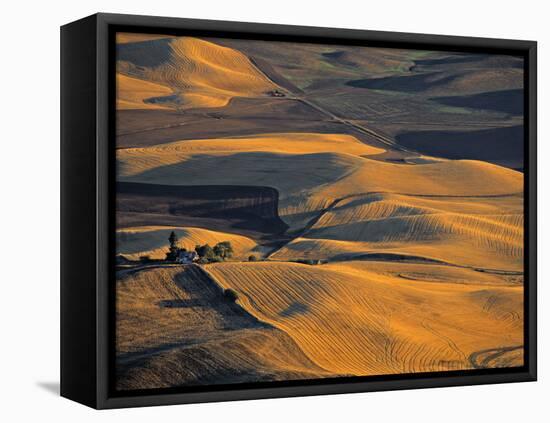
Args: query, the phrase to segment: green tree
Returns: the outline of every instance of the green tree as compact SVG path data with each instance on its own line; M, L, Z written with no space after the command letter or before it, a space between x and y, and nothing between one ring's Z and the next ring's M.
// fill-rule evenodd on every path
M216 256L218 256L224 260L232 257L234 252L231 243L228 241L224 241L219 243L214 247L213 251Z
M239 298L239 297L238 293L234 290L230 288L226 288L228 289L225 289L223 294L225 298L232 302L236 302Z
M169 250L166 254L166 260L171 261L176 261L179 250L178 245L177 247L178 238L174 231L172 231L168 239L169 241Z
M206 245L196 245L195 250L199 256L199 257L207 259L212 259L215 255L213 249L209 244L204 244Z

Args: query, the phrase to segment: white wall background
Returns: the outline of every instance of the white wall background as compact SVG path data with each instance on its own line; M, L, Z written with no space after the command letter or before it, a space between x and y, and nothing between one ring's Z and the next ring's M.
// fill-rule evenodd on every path
M233 0L172 1L162 0L106 0L62 2L12 0L2 4L0 64L0 107L2 111L0 131L0 251L0 337L0 421L12 422L36 419L85 422L99 420L116 422L167 421L178 418L190 422L289 422L378 421L436 422L497 421L501 422L542 421L548 418L549 366L544 355L548 353L548 340L549 316L546 284L548 275L550 227L545 218L550 214L550 200L545 184L550 182L549 126L546 119L549 113L550 37L547 11L543 1L469 0L442 1L406 0L366 1L336 0L332 2L288 0L257 1ZM59 26L97 11L258 22L523 39L533 39L539 42L539 255L539 383L530 383L393 392L164 407L96 412L57 396L59 365Z

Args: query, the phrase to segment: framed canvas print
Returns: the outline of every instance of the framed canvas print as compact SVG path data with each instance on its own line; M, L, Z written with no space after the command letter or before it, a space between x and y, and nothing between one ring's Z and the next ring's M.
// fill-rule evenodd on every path
M536 42L118 15L98 14L61 27L62 175L61 395L93 407L106 408L536 380Z

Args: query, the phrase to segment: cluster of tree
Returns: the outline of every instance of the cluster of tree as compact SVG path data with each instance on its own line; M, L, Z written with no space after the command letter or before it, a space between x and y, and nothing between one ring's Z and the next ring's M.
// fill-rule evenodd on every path
M234 252L232 245L229 241L225 241L218 243L212 248L209 244L201 245L196 245L195 251L199 257L199 262L202 263L217 262L224 261L232 257ZM185 248L178 247L178 238L174 231L172 231L169 237L169 250L166 254L166 261L176 261L180 252L188 252Z
M225 241L218 243L212 248L209 244L201 245L196 245L195 250L199 257L199 262L204 263L214 262L218 262L226 260L232 257L234 252L231 243L228 241Z

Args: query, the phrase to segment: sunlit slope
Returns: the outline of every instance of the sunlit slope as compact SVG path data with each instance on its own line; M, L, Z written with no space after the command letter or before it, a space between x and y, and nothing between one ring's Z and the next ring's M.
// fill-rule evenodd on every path
M348 195L372 192L386 192L413 195L437 195L460 196L499 195L514 193L521 193L523 189L523 176L520 172L481 161L467 160L442 161L437 163L418 165L405 165L388 163L364 159L364 163L354 172L326 187L318 191L326 196L334 198L341 198Z
M260 135L255 137L220 140L212 140L212 148L209 150L209 141L187 141L145 148L117 149L118 177L120 181L152 183L175 185L246 185L269 186L279 190L279 214L290 226L301 227L318 209L326 206L331 200L327 198L314 198L310 194L320 187L325 186L342 177L362 165L363 159L357 155L344 153L376 154L379 150L362 144L354 138L346 135L322 134L292 134ZM283 152L286 146L292 153Z
M261 134L251 137L246 137L183 141L142 148L117 149L118 177L122 180L141 181L151 183L182 184L189 174L195 175L196 180L185 180L186 184L197 185L214 184L261 185L260 181L265 181L268 186L272 186L274 179L280 179L276 186L283 191L311 189L325 182L330 182L359 167L363 164L361 156L383 153L381 149L364 144L354 137L342 134L292 133L281 133L277 134ZM274 174L271 170L279 169L279 175ZM180 169L184 172L180 178ZM285 172L284 177L278 177Z
M118 71L131 76L170 87L173 91L173 95L157 97L153 102L177 109L185 109L199 107L220 107L226 105L232 97L253 97L266 95L267 92L274 89L275 85L256 68L245 55L236 50L218 45L204 40L190 37L177 37L177 38L150 40L137 43L121 44L117 45L117 55Z
M524 277L523 274L499 272L493 272L475 271L466 267L457 267L434 263L400 262L388 260L383 260L361 261L347 261L343 263L334 263L323 265L327 269L331 269L336 268L348 272L373 272L390 276L412 282L417 281L424 282L458 284L500 286L522 286Z
M185 140L143 148L130 148L121 150L121 153L130 157L135 156L140 158L146 156L151 160L155 158L158 163L176 163L184 160L196 154L209 154L253 152L267 152L283 154L309 154L330 152L360 156L382 154L385 150L365 144L353 136L345 134L297 133L276 133L274 134L260 134L252 136L218 138L202 140ZM147 170L141 161L141 167L132 171L135 172Z
M491 286L449 282L439 282L405 279L383 267L379 272L373 263L352 265L338 264L311 266L297 264L264 262L260 263L210 265L206 269L225 287L231 287L239 292L239 303L255 316L281 329L293 338L307 356L320 366L333 372L366 375L449 370L473 368L472 355L482 350L508 348L515 351L523 345L522 308L522 287L504 283ZM521 357L517 357L510 365L521 365ZM425 265L414 265L426 273ZM438 267L438 274L445 273L444 267ZM476 280L473 273L470 280Z
M202 384L229 383L321 377L328 374L304 355L294 341L280 330L259 321L235 304L224 297L220 288L197 268L189 266L147 270L124 276L117 281L116 304L117 321L116 341L117 363L117 386L123 389L151 388Z
M160 104L147 103L146 100L156 97L169 95L173 92L171 89L159 84L142 80L117 73L116 79L117 93L117 109L158 109L169 108Z
M243 236L200 228L184 227L149 226L145 227L126 228L117 230L117 254L121 254L130 259L135 260L142 256L148 256L154 259L164 259L169 245L168 238L173 230L178 238L178 247L185 248L189 251L193 251L196 245L210 244L212 247L219 242L230 241L234 251L234 260L247 259L257 246L253 240Z
M117 151L118 167L118 178L122 181L180 185L199 185L218 184L271 186L279 191L279 214L293 230L300 230L318 213L328 207L335 201L354 195L376 192L385 192L412 195L475 196L489 196L523 192L523 175L519 172L482 162L468 160L446 161L430 164L408 165L389 163L369 159L367 155L375 153L371 147L363 146L344 135L294 134L277 134L238 139L214 140L209 150L209 141L188 141L144 148L121 149Z
M366 253L385 253L402 254L437 260L453 264L486 268L521 271L523 267L523 197L519 195L495 197L423 197L392 194L371 194L344 199L322 214L310 230L273 255L271 259L290 260L298 258L342 260L360 256Z

